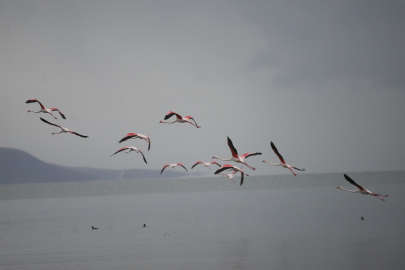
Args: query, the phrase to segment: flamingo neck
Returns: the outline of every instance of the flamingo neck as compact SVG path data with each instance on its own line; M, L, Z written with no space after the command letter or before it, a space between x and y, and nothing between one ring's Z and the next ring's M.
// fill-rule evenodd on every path
M266 162L274 166L282 166L282 164L281 163L277 164L275 164L269 161L265 160L263 161Z
M213 159L219 159L223 161L230 161L233 159L225 159L218 157L214 156Z
M163 123L172 124L178 121L176 120L172 122L166 121L160 121L160 123Z
M343 188L339 186L340 187L336 187L342 190L354 193L358 193L360 191L358 190L350 190Z

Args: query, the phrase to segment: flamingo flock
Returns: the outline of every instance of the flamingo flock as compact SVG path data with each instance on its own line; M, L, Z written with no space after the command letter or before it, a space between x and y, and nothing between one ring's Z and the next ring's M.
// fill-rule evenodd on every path
M226 164L222 165L215 161L209 162L198 161L192 165L191 169L200 164L202 164L210 169L211 164L219 167L214 174L223 176L233 180L235 173L241 173L240 185L242 185L244 181L244 176L250 176L240 168L231 164ZM238 155L238 152L231 139L227 136L227 143L232 155L231 158L226 159L215 156L211 159L218 159L224 161L230 161L243 164L252 170L256 170L256 168L249 165L245 162L246 158L263 154L260 152L249 152L242 155ZM170 110L159 123L165 123L169 124L178 123L188 123L198 128L202 128L196 122L192 116L186 116L184 117ZM292 172L294 176L298 175L292 170L305 171L305 168L301 169L286 163L285 160L271 140L270 145L273 151L280 161L278 164L265 160L261 161L264 163L268 163L274 166L280 166L288 169ZM358 184L344 173L344 178L351 184L357 187L359 190L349 190L339 186L336 188L350 192L373 196L383 201L385 200L379 197L386 197L389 195L383 195L369 191ZM35 99L30 99L25 102L28 103L38 103L41 108L39 111L28 110L28 112L39 113L46 113L57 119L52 113L53 111L57 111L63 119L66 119L65 115L57 108L45 108L39 100ZM118 142L121 143L130 139L140 139L145 140L148 144L148 152L150 148L151 141L149 136L138 133L128 133ZM52 134L70 133L83 138L88 138L88 136L83 135L56 124L50 122L41 117L40 118L41 121L49 125L57 127L61 129L59 132L52 132ZM133 146L127 146L121 148L111 155L111 157L121 152L127 153L134 152L141 154L145 163L147 163L144 153L139 149ZM165 164L161 170L160 175L168 167L174 168L178 166L181 167L188 172L187 168L181 163ZM171 122L165 120L169 119L175 115L175 120ZM230 171L233 173L227 174L222 174L226 171Z

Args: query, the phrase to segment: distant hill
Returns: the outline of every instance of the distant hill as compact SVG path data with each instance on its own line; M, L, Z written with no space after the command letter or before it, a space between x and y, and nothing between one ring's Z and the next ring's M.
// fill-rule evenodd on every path
M152 178L160 177L160 171L156 170L137 169L125 170L116 170L89 168L69 167L52 164L44 162L37 158L21 150L0 147L0 184L25 183L53 182L74 181L89 181L96 180L119 179L129 179ZM184 172L166 171L164 177L178 177L186 175Z

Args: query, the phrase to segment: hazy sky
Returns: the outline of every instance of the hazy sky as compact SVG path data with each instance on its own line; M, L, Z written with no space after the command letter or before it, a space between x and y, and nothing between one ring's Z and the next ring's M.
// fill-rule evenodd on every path
M272 140L289 164L306 168L308 173L390 170L404 170L405 164L405 1L92 1L14 1L0 1L0 123L1 129L0 146L24 150L46 162L70 166L84 166L115 169L134 168L161 169L164 164L182 162L188 169L196 161L211 161L212 156L231 157L226 138L230 137L240 154L259 151L264 155L248 158L247 163L257 168L253 175L291 173L285 169L262 163L263 159L279 161L269 146ZM68 118L54 120L50 115L27 113L28 109L39 110L39 104L24 104L30 98L37 98L47 107L58 107ZM188 124L158 124L168 111L192 116L202 128L198 129ZM41 122L39 116L89 137L85 139L70 134L50 135L60 129ZM148 153L146 142L138 139L118 144L119 140L130 131L150 136L152 143ZM134 153L109 156L121 147L132 145L144 151L148 164L144 164L141 155ZM208 171L201 166L192 171Z

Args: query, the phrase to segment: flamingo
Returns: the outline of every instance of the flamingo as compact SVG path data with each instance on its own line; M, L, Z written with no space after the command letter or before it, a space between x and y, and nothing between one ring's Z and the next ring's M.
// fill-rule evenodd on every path
M224 177L226 177L230 179L234 182L236 181L232 178L234 178L234 174L238 172L239 171L235 171L229 174L219 174L222 175Z
M247 153L244 154L239 156L238 153L231 140L228 136L227 138L228 142L228 145L231 151L232 155L233 156L229 159L223 159L216 156L213 156L212 159L219 159L225 161L232 161L246 165L248 167L253 170L257 170L253 167L252 167L244 162L245 158L247 158L251 156L260 155L262 155L263 154L259 152Z
M175 168L173 167L179 166L183 167L186 171L188 171L184 165L180 163L176 163L178 164L170 164L164 165L162 169L160 174L162 174L162 172L166 169L164 168L171 166L169 167Z
M177 122L180 123L189 123L197 127L197 128L201 128L200 125L199 127L193 117L189 116L187 116L183 117L176 113L171 111L170 111L165 115L164 120L166 120L173 116L174 115L176 115L176 119L172 122L164 121L160 121L160 123L165 123L172 124ZM194 123L190 121L190 119L194 121Z
M52 135L56 134L65 133L70 132L68 133L74 134L81 137L86 138L89 136L86 136L79 134L64 127L62 127L58 125L51 123L44 119L40 117L41 120L46 123L50 125L51 125L61 128L61 131L59 132L52 132Z
M235 172L240 172L241 174L241 180L240 185L244 184L243 183L244 177L244 175L249 176L248 174L244 173L244 171L242 169L232 165L228 164L225 164L221 166L214 174L217 174L223 171L227 170L231 170Z
M192 169L199 164L203 164L206 166L204 167L209 167L210 170L210 165L214 164L219 166L220 167L222 166L217 162L215 161L211 162L206 162L198 161L190 168Z
M123 151L128 150L128 151L124 153L131 153L129 152L134 151L138 153L141 153L143 157L145 163L147 164L147 162L143 153L141 150L133 146L128 146L130 147L123 147L121 148L113 154L110 156L112 156L118 153Z
M138 139L143 139L149 143L148 148L148 152L150 149L150 144L151 142L149 136L141 134L135 133L128 133L127 135L122 138L119 142L120 143L129 139L135 139L140 138Z
M55 108L46 108L42 105L41 101L40 103L37 99L30 99L25 102L27 103L34 103L36 102L40 104L41 110L37 111L28 110L28 112L39 113L49 113L54 119L58 119L50 112L53 111L58 111L62 118L65 119L67 118L65 116L59 109Z
M344 175L345 179L351 184L359 188L358 190L351 190L345 189L340 186L336 187L339 189L354 193L359 193L361 194L374 196L379 199L383 201L386 201L378 196L384 197L386 197L389 195L383 195L375 193L373 193L369 190L366 189L359 185L353 180L348 176L345 173Z
M292 168L296 170L303 171L305 171L305 168L301 169L298 168L286 163L284 159L278 151L272 141L271 143L271 147L282 163L276 164L272 163L266 160L261 161L269 163L274 166L281 166L285 168L288 168L296 177L296 173L292 170Z

